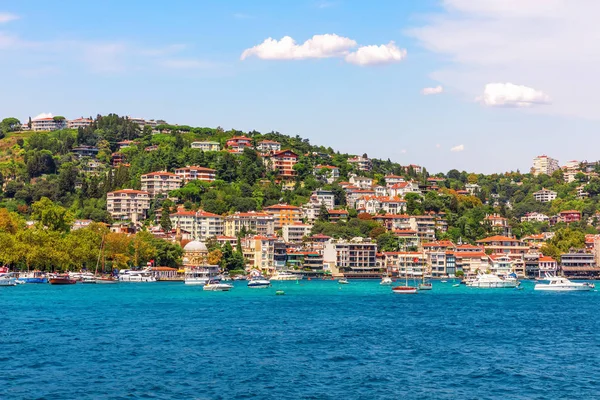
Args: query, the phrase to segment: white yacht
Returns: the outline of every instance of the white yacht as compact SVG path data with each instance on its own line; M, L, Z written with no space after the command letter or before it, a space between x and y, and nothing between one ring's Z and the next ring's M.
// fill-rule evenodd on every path
M302 275L298 275L288 272L276 272L272 277L271 275L270 281L293 281L297 280L302 279Z
M0 286L16 286L18 283L16 277L11 273L3 273L5 274L0 274Z
M234 285L225 284L220 282L216 280L210 280L208 283L203 286L203 290L206 291L228 291L232 289Z
M267 288L271 286L271 282L267 279L260 275L256 275L258 276L253 276L248 282L247 286L250 288Z
M145 269L137 271L133 270L121 270L119 273L118 278L120 282L155 282L157 281L151 270L149 268L145 268Z
M384 276L381 281L380 284L381 285L391 285L393 283L392 279L388 276Z
M594 284L585 283L581 283L573 282L568 279L564 277L554 276L547 276L546 280L550 283L537 283L534 288L534 290L545 291L590 291L594 288Z
M516 279L511 277L503 278L493 274L479 274L473 279L467 281L466 285L470 287L483 288L513 288L517 287L518 283Z

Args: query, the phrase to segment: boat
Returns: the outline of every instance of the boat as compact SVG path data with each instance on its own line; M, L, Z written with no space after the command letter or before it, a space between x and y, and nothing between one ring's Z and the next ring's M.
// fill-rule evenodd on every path
M67 285L76 284L76 280L71 278L68 274L58 274L54 276L49 278L48 281L51 285Z
M391 285L393 283L392 279L388 276L384 276L381 281L380 284L381 285Z
M107 276L98 277L95 279L95 283L98 284L114 284L119 283L119 280L113 276L111 275Z
M349 280L348 282L347 278L344 277L344 278L339 279L338 282L340 284L349 284Z
M550 282L546 284L544 283L538 283L534 286L534 290L541 291L591 291L594 287L594 285L589 283L583 283L573 282L568 279L564 277L554 276L549 275L546 280Z
M28 272L24 274L20 274L18 279L17 280L18 283L48 283L48 279L46 278L45 274L40 271L34 271L32 272Z
M270 281L293 281L298 280L304 278L300 275L298 275L288 272L277 272L272 276L270 277Z
M85 276L81 278L80 282L83 284L96 284L96 277L92 276Z
M155 282L157 281L149 267L141 270L131 270L127 269L119 271L118 278L120 282Z
M519 282L514 278L510 277L502 278L494 274L478 274L475 278L467 281L466 285L470 287L481 288L515 288Z
M221 283L217 280L209 280L203 287L204 292L205 291L228 291L232 289L233 287L232 285Z
M251 278L248 282L247 286L250 288L267 288L271 286L271 282L261 275L256 275Z
M417 288L412 286L397 286L392 288L392 292L394 293L401 294L417 294Z
M285 292L282 290L278 290L274 293L277 295L285 295Z
M18 283L16 278L13 273L2 273L4 274L0 274L0 286L16 286Z
M422 282L418 284L417 288L421 291L424 290L432 290L432 284L430 281L426 281L425 278L425 274L423 274L422 277Z
M449 281L446 280L442 280L439 282L443 283L447 283Z
M187 285L198 285L203 286L207 284L211 279L211 274L208 268L192 268L190 269L186 269L184 276L184 283Z

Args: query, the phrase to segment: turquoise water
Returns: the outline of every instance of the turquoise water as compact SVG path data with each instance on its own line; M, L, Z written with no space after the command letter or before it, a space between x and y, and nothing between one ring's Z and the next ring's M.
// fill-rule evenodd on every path
M353 282L342 286L330 281L277 282L271 289L248 289L243 282L236 282L232 292L207 292L179 283L51 286L34 284L0 288L0 332L1 399L126 399L145 398L168 399L270 399L405 399L547 399L600 398L600 352L599 293L534 293L532 283L525 283L525 290L455 288L449 283L434 282L434 290L416 295L396 295L376 281ZM283 296L274 295L279 287L287 293Z

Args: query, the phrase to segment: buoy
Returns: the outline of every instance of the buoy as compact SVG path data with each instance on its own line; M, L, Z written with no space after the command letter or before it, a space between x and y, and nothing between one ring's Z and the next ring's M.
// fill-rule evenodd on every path
M282 290L277 290L276 293L276 295L283 295L286 293Z

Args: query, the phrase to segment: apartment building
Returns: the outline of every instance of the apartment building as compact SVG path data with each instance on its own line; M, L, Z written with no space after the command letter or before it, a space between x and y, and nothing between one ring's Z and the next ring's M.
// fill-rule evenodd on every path
M408 276L412 278L419 278L425 275L429 275L430 271L428 269L427 258L425 254L420 252L384 252L383 255L384 265L388 274L397 277L403 277Z
M265 212L249 211L251 212L239 212L229 215L224 218L224 225L225 235L233 237L236 236L244 229L248 232L253 232L257 235L266 236L270 236L274 234L274 220L273 216Z
M320 176L324 178L326 182L330 184L334 182L340 178L340 171L338 167L326 165L318 165L314 167L313 172L316 176Z
M298 155L290 150L284 150L272 154L272 155L265 157L265 161L270 159L270 165L273 170L277 172L280 177L285 178L294 178L298 173L292 168L298 163Z
M230 152L234 153L239 154L243 152L246 147L252 148L252 139L245 136L239 136L237 137L233 137L226 142L227 147L228 147Z
M274 221L274 229L280 229L286 225L295 224L301 222L302 216L302 211L300 207L293 206L286 204L279 204L263 208L265 212L273 217Z
M175 175L181 178L184 184L185 184L191 181L196 180L207 182L213 182L216 178L216 170L208 168L196 166L188 166L184 167L175 169Z
M281 144L278 142L270 140L262 140L264 141L260 141L257 145L257 150L258 150L262 153L266 153L277 152L281 151Z
M369 158L360 156L358 156L354 157L348 158L347 162L354 166L357 170L361 171L365 171L367 172L372 170L372 162Z
M546 202L550 202L556 199L557 197L557 192L553 191L544 188L539 191L533 193L534 198L536 201L545 203Z
M67 128L67 123L64 117L52 117L48 118L43 118L35 119L31 121L31 130L36 132L41 131L53 131L62 129Z
M174 228L179 228L190 233L194 240L203 240L223 235L224 229L224 224L222 216L201 210L197 211L187 211L180 209L176 213L170 214L171 223Z
M191 148L194 149L198 149L204 151L220 151L220 143L212 141L196 141L191 143Z
M93 121L92 119L88 118L82 118L84 117L76 119L70 120L67 122L67 126L69 129L73 129L84 128L92 125Z
M276 270L275 263L275 242L277 241L277 237L273 236L265 236L257 235L251 237L243 238L241 242L244 257L248 263L248 267L258 269L263 272L272 273Z
M144 220L150 207L150 195L148 192L130 189L125 189L107 193L107 210L114 220L138 222Z
M542 174L551 175L556 171L560 169L558 160L552 158L545 155L541 155L533 159L533 166L531 171L533 175L538 175Z
M380 277L384 271L383 267L377 265L377 244L357 238L350 241L330 241L325 243L323 253L324 264L330 268L335 272L337 270L349 278L359 278Z
M523 256L529 250L529 246L528 246L521 241L507 236L496 235L476 241L479 245L484 247L486 250L490 250L492 254L507 254L513 256Z
M152 198L153 198L159 195L167 195L171 191L179 189L182 185L182 178L175 174L163 171L157 171L141 175L141 190L149 193Z
M282 226L282 236L285 242L290 243L296 243L301 242L304 237L310 236L313 225L300 223L293 224Z

